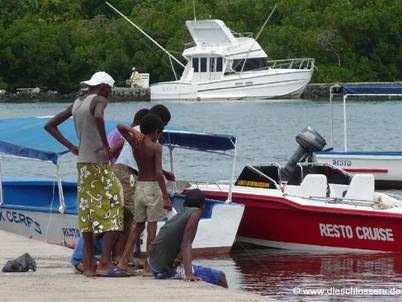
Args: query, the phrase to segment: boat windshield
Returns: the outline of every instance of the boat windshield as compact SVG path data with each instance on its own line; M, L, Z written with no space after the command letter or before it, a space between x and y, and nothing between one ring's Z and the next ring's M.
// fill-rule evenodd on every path
M246 62L244 66L243 71L248 71L262 69L267 67L267 63L265 58L248 58L250 59L246 59ZM232 70L236 72L241 72L244 62L245 59L234 59L232 63Z

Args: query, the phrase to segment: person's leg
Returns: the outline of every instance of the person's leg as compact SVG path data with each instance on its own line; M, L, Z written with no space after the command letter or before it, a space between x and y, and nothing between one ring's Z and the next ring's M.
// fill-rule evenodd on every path
M111 255L114 244L115 243L119 232L113 231L107 231L109 232L105 232L104 239L104 244L102 254L97 268L97 272L104 273L102 272L107 272L112 266Z
M145 228L145 222L137 222L134 227L131 231L128 238L123 254L122 254L119 262L118 267L124 270L129 270L128 266L128 262L133 252L134 245L135 243L138 239Z
M80 184L79 188L80 188L77 192L77 211L78 225L79 229L82 233L83 239L83 266L84 268L83 273L88 277L95 276L96 272L96 262L94 258L94 253L93 232L92 223L90 219L88 219L91 213L89 207L91 206L92 200L91 198L87 199L87 193L91 188L91 178L87 176L90 169L91 169L91 165L87 163L77 163L78 180L77 183Z
M146 255L146 260L149 256L149 248L151 243L155 240L157 227L157 222L148 222L147 225L147 236ZM149 261L145 260L144 265L143 277L152 277L153 275L150 271L148 264L148 262Z
M118 262L120 258L123 253L131 230L133 226L133 215L131 211L126 207L124 207L124 220L123 231L118 233L118 238L112 252L113 260L114 261Z
M88 277L92 277L96 275L96 261L93 254L93 233L91 232L83 232L82 235L83 235L84 245L84 257L83 261L84 267L84 275Z
M93 196L98 196L96 200L94 197L89 207L90 207L90 211L92 226L95 234L104 234L102 254L97 270L98 275L112 275L116 273L113 269L112 262L112 250L117 239L119 232L123 231L123 198L121 188L119 182L112 172L109 164L98 164L92 163L92 176L94 181L92 181L90 189Z
M118 237L118 238L112 252L113 258L114 261L118 262L122 255L124 251L130 232L131 228L126 228L123 232L119 232Z

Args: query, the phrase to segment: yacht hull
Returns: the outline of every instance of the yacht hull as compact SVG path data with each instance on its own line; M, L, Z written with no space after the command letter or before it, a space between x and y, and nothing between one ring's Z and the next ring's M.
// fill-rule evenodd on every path
M283 98L298 98L301 94L311 78L313 70L276 70L274 69L267 72L259 72L258 74L230 75L219 81L214 81L194 83L179 81L157 83L151 86L151 100L192 100L225 99L260 99Z

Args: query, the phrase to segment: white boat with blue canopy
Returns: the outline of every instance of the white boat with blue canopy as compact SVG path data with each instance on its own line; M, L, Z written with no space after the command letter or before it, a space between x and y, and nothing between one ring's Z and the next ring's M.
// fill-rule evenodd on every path
M345 170L353 174L358 173L365 173L374 174L375 178L376 189L389 189L402 188L402 151L352 151L348 150L347 132L347 110L346 101L351 97L402 97L402 84L351 84L347 85L335 85L330 87L331 132L333 146L334 144L333 107L333 99L338 96L342 98L343 104L343 127L344 147L344 151L324 151L316 153L318 163L329 163Z
M70 180L62 180L60 170L60 159L69 152L64 146L60 144L44 130L44 125L48 122L49 117L28 118L0 120L0 229L51 243L74 246L80 235L77 224L76 193L76 181ZM205 253L226 253L232 248L245 206L228 201L224 203L208 199L193 245L196 252ZM228 135L220 135L195 132L171 128L166 128L159 141L170 150L170 156L173 161L173 149L178 148L183 148L230 155L235 159L236 137ZM2 177L1 162L10 158L14 159L23 158L50 162L56 166L56 178ZM73 143L77 143L73 120L69 119L59 126L61 132ZM171 192L172 203L179 212L185 197L181 193ZM106 129L108 133L115 128L117 122L106 122ZM158 228L163 225L165 221L159 221ZM143 242L147 242L144 234ZM146 250L143 243L141 249Z

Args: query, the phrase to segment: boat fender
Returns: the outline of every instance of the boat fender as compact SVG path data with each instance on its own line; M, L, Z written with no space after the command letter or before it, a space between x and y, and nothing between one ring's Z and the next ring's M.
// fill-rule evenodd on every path
M382 193L375 193L375 195L374 197L376 205L381 209L387 209L396 207L400 207L399 206L398 200L387 195Z

